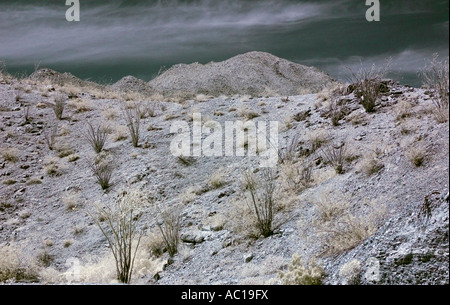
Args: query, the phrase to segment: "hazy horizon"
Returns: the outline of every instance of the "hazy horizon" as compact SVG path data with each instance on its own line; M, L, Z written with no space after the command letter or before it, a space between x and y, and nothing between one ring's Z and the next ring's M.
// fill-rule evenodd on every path
M119 0L90 2L81 0L81 21L68 23L65 18L65 0L29 1L16 1L0 2L0 58L9 73L31 73L36 66L51 68L61 72L69 72L81 78L102 82L114 82L127 75L132 75L148 81L155 77L160 69L180 63L223 61L236 55L251 51L263 51L302 64L319 68L337 79L345 78L348 66L356 69L361 65L382 64L387 58L392 57L392 78L411 85L420 85L416 75L434 52L445 58L449 53L449 2L440 0L426 2L417 0L407 1L381 0L381 21L368 23L365 18L365 0L309 1L272 0L252 1L225 0L221 1L202 0L130 1Z

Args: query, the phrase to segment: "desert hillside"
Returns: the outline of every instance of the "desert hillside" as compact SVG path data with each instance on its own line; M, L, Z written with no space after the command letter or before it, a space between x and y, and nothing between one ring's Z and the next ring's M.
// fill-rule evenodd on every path
M294 64L265 53L251 52L221 63L176 65L149 83L130 76L109 87L81 80L70 74L42 69L23 79L0 73L0 282L77 283L114 283L119 281L113 254L115 230L131 232L129 242L135 254L131 284L449 284L448 226L449 156L448 89L442 93L432 88L412 88L387 79L361 79L359 83L339 84L320 71ZM175 156L171 147L179 135L177 126L189 126L188 138L194 133L193 126L202 126L201 142L211 140L211 131L224 130L227 122L241 122L242 139L232 139L232 145L245 151L247 155ZM256 122L266 122L268 126L277 126L278 145L271 141L255 148L252 130ZM275 149L277 163L267 168L259 166L267 153ZM133 206L128 218L119 218L117 203ZM189 148L195 150L196 143L190 143Z

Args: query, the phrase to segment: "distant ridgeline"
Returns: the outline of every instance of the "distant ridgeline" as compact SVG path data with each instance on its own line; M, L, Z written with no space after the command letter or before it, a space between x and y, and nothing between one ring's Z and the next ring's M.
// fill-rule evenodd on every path
M212 96L229 95L274 96L284 96L317 93L336 82L332 77L316 68L302 65L262 52L249 52L222 62L212 62L204 65L197 63L175 65L149 82L144 81L132 76L126 76L114 84L107 87L116 91L141 93L145 95L160 94L166 97L183 96L188 97L203 94ZM55 84L69 84L81 87L102 87L101 85L88 81L83 81L68 73L61 73L48 69L41 69L32 74L30 78L42 81L47 80Z

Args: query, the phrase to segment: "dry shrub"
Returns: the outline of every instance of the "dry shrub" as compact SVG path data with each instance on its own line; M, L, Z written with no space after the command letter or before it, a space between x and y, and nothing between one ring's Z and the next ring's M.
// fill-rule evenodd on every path
M119 116L119 115L115 109L113 108L107 108L102 111L102 115L108 120L116 120Z
M56 138L57 134L58 136L58 124L52 124L50 127L46 127L46 132L45 130L44 135L45 141L49 150L53 150L55 148Z
M112 136L114 141L119 142L117 141L121 141L127 139L128 135L128 128L125 126L117 126L116 128L115 126Z
M449 118L449 61L448 57L443 60L439 60L438 54L434 54L430 61L419 73L423 81L423 85L433 90L434 94L433 100L434 108L433 112L435 116L437 122L442 123L447 122Z
M116 262L113 254L109 252L102 255L95 256L89 255L80 259L74 258L67 261L66 264L67 269L62 272L49 268L43 269L40 273L43 283L48 284L52 283L61 284L87 283L88 284L112 284L119 283L116 273ZM135 278L140 278L144 276L153 275L163 270L166 260L160 259L156 259L142 246L137 249L134 262L134 272Z
M82 91L80 87L70 84L65 84L61 87L61 91L67 94L70 99L77 98L78 95L82 93Z
M142 242L142 246L150 253L154 256L157 257L161 257L167 250L165 242L162 236L159 231L159 229L155 230L152 230L147 233L146 236L143 237Z
M279 272L279 276L281 280L284 285L321 285L323 280L326 275L324 270L322 266L313 259L309 260L306 264L302 259L299 254L293 254L291 264L288 265L288 270L284 272L282 271Z
M347 115L346 121L350 123L355 126L358 125L362 125L367 124L367 118L364 112L354 111L348 117Z
M150 117L154 117L155 113L155 104L150 102L138 102L134 104L133 107L134 108L136 109L137 115L139 115L140 119L144 119Z
M29 178L26 183L26 185L35 185L42 184L42 180L40 178L36 177L31 177L33 178Z
M95 127L89 122L87 122L87 129L83 134L83 135L89 143L96 153L100 153L102 151L108 137L107 129L101 125L99 125Z
M51 105L57 119L60 120L63 118L63 114L66 104L67 96L61 93L58 93L54 98L54 104Z
M179 197L180 201L185 204L188 204L195 200L197 197L197 193L199 192L200 188L196 186L191 186L182 192Z
M310 187L313 181L312 174L312 167L309 163L305 162L299 162L295 163L291 162L287 162L281 166L281 179L284 189L297 193L302 191L307 188Z
M29 255L21 248L14 244L9 245L0 245L0 282L36 282L39 280L38 275L39 269L36 260Z
M248 219L244 219L244 225L248 227L248 225L253 226L253 230L248 231L250 237L259 237L260 235L267 237L273 234L273 231L278 227L274 223L276 213L279 211L279 204L275 196L276 186L275 176L272 169L266 169L261 170L261 178L256 177L255 175L249 172L245 172L243 177L247 192L246 195L247 212L244 213L242 217L246 217Z
M345 264L340 268L339 273L339 277L343 280L345 284L352 285L357 285L359 284L361 280L362 270L361 262L359 260L355 259Z
M18 181L14 179L6 179L1 182L5 185L13 185L17 183Z
M287 140L287 144L285 149L281 150L276 147L278 153L278 157L279 163L283 164L287 163L291 163L297 160L298 155L297 150L299 143L299 135L298 133L294 133L294 134L291 138Z
M70 162L74 162L78 160L79 158L79 156L75 154L72 154L68 156L67 160Z
M279 270L286 266L286 260L282 256L272 255L268 255L263 261L253 262L247 263L241 267L239 271L241 276L245 278L238 285L269 285L276 281L275 279L267 279L267 276L278 274Z
M299 222L299 227L301 231L308 236L309 242L314 242L318 249L320 255L333 255L338 254L353 248L369 237L373 235L383 222L386 215L385 206L374 202L363 203L364 210L355 215L348 196L344 195L338 194L330 189L326 189L319 194L315 198L311 198L315 213L315 217L311 219L304 219Z
M340 143L330 145L322 149L322 152L325 162L331 163L335 170L337 174L343 174L344 172L344 164L347 157L347 148L344 141Z
M79 194L75 192L65 192L62 197L62 201L64 204L66 208L66 210L70 211L74 210L78 207L79 201Z
M411 103L403 100L397 104L395 108L396 120L401 120L409 117L413 115Z
M350 74L349 78L350 86L364 108L368 113L374 112L377 100L384 91L388 91L382 81L386 76L389 72L390 67L391 63L391 59L388 59L386 63L378 68L374 63L369 70L361 64L360 69L356 72L349 68Z
M181 156L177 156L177 158L178 162L185 166L189 166L195 163L196 161L197 160L193 157L191 156L187 156L179 155Z
M179 233L181 225L180 221L181 221L181 205L164 206L158 205L160 206L156 206L155 213L158 228L160 232L167 250L168 254L172 257L178 252L178 246L180 238Z
M307 132L306 137L305 137L310 146L310 149L309 154L313 154L314 153L325 144L329 142L331 137L330 136L325 129L320 128L318 129Z
M93 204L93 211L86 210L87 213L97 225L107 240L110 249L114 257L115 263L117 280L122 283L129 283L132 277L135 260L140 241L144 233L140 228L140 221L148 200L139 190L132 190L128 192L123 192L117 196L113 203L103 205L97 202ZM104 223L99 220L104 218Z
M349 112L346 99L343 99L339 96L333 96L327 104L326 114L325 115L330 119L333 126L338 126L340 120L344 119Z

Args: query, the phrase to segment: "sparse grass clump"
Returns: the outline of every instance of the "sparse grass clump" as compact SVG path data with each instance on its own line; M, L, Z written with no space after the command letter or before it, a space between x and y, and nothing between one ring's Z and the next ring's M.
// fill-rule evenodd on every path
M384 165L377 157L373 156L367 156L365 157L364 157L360 164L361 169L367 176L371 176L377 173L384 168Z
M56 143L58 144L54 145L54 148L59 158L63 158L71 155L74 153L73 148L66 142L62 143Z
M15 94L15 100L16 102L20 102L23 98L22 92L19 90L17 90Z
M119 116L117 112L114 108L108 108L102 111L102 115L108 120L116 120Z
M224 177L224 174L223 169L222 171L218 171L216 172L210 177L209 182L209 186L213 188L213 189L217 189L223 187L226 183L226 181Z
M107 155L99 155L89 165L92 173L103 190L107 190L111 185L112 174L115 169L115 164L112 157Z
M288 141L285 149L283 150L278 150L279 163L283 164L288 163L294 162L297 159L298 155L297 150L299 143L299 134L295 133L291 138L286 141Z
M195 158L190 156L185 156L181 155L177 157L178 161L185 166L189 166L193 164L196 160Z
M74 99L76 100L72 100L66 104L69 106L69 107L74 109L75 113L80 113L87 112L93 110L94 106L93 107L92 103L84 101L83 99Z
M17 183L17 180L13 179L6 179L1 182L5 185L12 185Z
M139 145L140 133L141 121L141 117L139 111L135 108L126 108L126 106L123 110L124 115L127 126L132 140L132 143L134 147L138 147Z
M31 215L31 211L28 209L25 209L21 210L18 214L18 216L22 219L28 219Z
M399 120L405 119L409 117L413 114L411 110L412 108L412 107L411 103L403 100L397 104L395 111L396 115L396 120L401 121Z
M70 239L69 240L65 240L63 243L63 247L65 248L69 248L73 243L74 241Z
M417 167L423 166L424 164L427 153L425 145L421 142L418 142L414 144L406 151L406 155L412 164Z
M188 204L192 202L196 199L200 188L195 186L192 186L188 188L180 194L179 198L183 204Z
M18 161L19 159L18 154L19 156L19 152L17 148L11 147L13 148L9 148L1 149L0 152L4 160L8 162L12 162L14 163Z
M328 100L328 105L327 114L331 121L332 125L333 126L337 126L339 125L339 121L345 118L345 116L349 113L348 108L346 104L347 101L345 99L341 99L339 95L333 95L329 102Z
M40 178L34 177L32 179L31 177L28 181L27 179L26 185L33 185L42 184L42 180Z
M330 137L324 129L316 129L318 130L313 130L308 133L306 137L308 142L309 144L310 142L310 154L314 153L325 144L330 141Z
M155 115L155 106L153 103L147 102L139 102L134 105L134 106L138 115L139 115L140 119L144 119L150 117L154 117Z
M113 137L113 140L117 142L120 141L126 140L128 136L127 134L128 130L127 127L123 126L117 126L114 130L112 137Z
M239 116L244 118L248 120L251 120L260 116L258 113L252 110L247 107L242 107L238 109L237 108L237 112Z
M74 162L78 160L79 158L79 156L75 154L72 154L68 156L67 160L70 162Z
M315 195L315 197L310 199L314 207L314 217L302 219L299 223L299 230L309 237L314 237L315 245L318 249L319 255L335 255L353 248L369 237L374 234L384 221L386 214L383 204L375 203L374 201L363 204L365 209L363 213L356 214L353 209L353 206L348 195L334 192L328 188Z
M67 211L71 211L75 210L78 206L78 201L79 197L77 193L65 193L62 198L62 202L63 202Z
M47 175L52 176L60 176L64 174L65 170L65 168L57 158L53 157L47 157L44 161L44 171Z
M66 104L67 97L63 94L59 93L54 98L54 104L52 104L52 108L55 114L55 117L59 120L61 120L63 118L63 114Z
M165 242L162 236L159 232L150 231L143 239L143 245L147 250L150 253L156 257L161 257L167 250Z
M44 135L45 141L49 150L53 150L55 148L56 138L57 134L58 136L58 126L57 124L53 124L51 127L47 127L47 129L44 133Z

